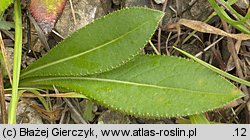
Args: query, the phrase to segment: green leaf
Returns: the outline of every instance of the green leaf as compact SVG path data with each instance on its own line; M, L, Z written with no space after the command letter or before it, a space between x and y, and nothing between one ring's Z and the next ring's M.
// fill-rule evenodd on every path
M189 116L190 120L192 124L210 124L210 122L209 122L204 114L197 114Z
M13 78L12 87L12 95L10 103L8 110L8 123L11 124L15 124L16 122L16 114L19 97L18 93L18 89L20 76L21 67L22 51L22 20L21 5L21 1L19 0L15 0L14 5L14 12L15 30L15 37L14 52L14 56L13 71L12 80Z
M48 54L32 64L25 70L21 73L21 78L24 78L36 76L47 76L51 75L56 76L76 76L74 75L83 76L89 74L98 73L110 70L117 67L133 58L147 42L153 34L163 14L162 12L150 9L142 8L130 8L115 12L92 23L79 30L63 41L54 48Z
M212 7L215 11L220 17L220 18L224 20L239 30L245 33L250 34L250 30L242 24L241 23L241 22L246 21L248 20L246 19L248 19L250 15L249 10L246 16L242 19L239 21L233 20L226 12L226 11L217 4L215 0L208 0L208 1L211 5ZM230 7L230 4L228 4L226 5ZM246 23L249 25L249 22ZM222 2L223 4L223 1L219 1Z
M93 121L94 117L95 119L95 114L93 113L94 103L90 100L86 100L84 103L83 117L84 119L85 120L89 121Z
M133 115L139 116L156 117L168 117L183 116L197 114L218 108L234 100L243 96L243 94L232 84L212 71L195 62L180 58L163 56L137 56L135 59L116 69L100 74L84 77L75 75L71 77L62 76L44 77L40 77L28 79L21 81L21 85L25 86L46 87L54 85L58 88L77 92L81 93L105 106Z
M1 21L0 22L0 29L9 30L12 28L14 28L14 23L13 22Z
M4 10L8 8L8 6L14 1L12 0L1 0L0 9L0 16L1 14Z

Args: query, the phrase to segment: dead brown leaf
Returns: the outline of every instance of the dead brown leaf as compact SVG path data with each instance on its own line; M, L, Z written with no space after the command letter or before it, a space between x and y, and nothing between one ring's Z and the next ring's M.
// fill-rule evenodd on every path
M207 24L203 22L199 21L184 19L180 19L178 23L177 24L177 29L182 25L197 31L205 33L217 34L218 35L225 36L233 38L237 40L248 40L250 39L250 35L246 34L234 34L228 33L222 30Z

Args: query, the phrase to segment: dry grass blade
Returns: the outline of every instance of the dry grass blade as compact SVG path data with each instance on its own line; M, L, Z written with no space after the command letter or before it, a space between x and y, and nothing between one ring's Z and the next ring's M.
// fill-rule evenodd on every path
M38 112L41 117L51 122L55 121L60 119L61 113L63 109L61 108L55 108L51 111L47 111L46 109L41 108L41 106L37 104L32 102L32 101L28 99L22 98L22 102L28 105L32 108Z
M3 42L1 32L0 35L0 44L1 50L3 57L6 69L11 85L12 83L12 78L10 70L10 68L9 65L10 67L8 60L7 59L6 50L4 46L4 43Z
M159 24L160 28L158 29L158 33L157 46L158 51L161 53L161 32L162 28L161 30L162 24L162 19ZM164 4L163 5L162 12L165 12L168 1L169 0L165 0Z
M50 47L48 43L45 35L42 30L38 25L34 18L33 17L29 15L28 18L29 18L31 22L34 26L38 34L38 36L41 42L47 51L51 50L50 49Z
M23 97L31 98L44 97L51 97L62 98L60 97L69 98L87 98L87 97L81 94L73 92L68 92L70 93L66 93L50 94L40 94L36 95L32 93L24 93L20 96ZM11 97L11 94L5 94L6 97Z
M207 47L202 51L196 54L195 57L198 57L208 50L214 46L216 45L214 44L216 44L224 38L225 37L220 37L220 38Z
M72 118L74 121L79 122L83 124L87 124L87 123L83 118L79 111L77 110L75 106L72 106L74 105L70 102L71 101L66 98L63 98L69 108L69 110L70 110L72 114L73 112L76 116L76 118Z
M192 29L200 32L207 33L215 34L229 37L233 38L237 40L246 40L250 39L250 35L246 34L231 34L224 31L220 29L214 27L203 22L199 21L183 19L180 19L177 26L177 29L182 25Z
M72 14L74 23L75 26L77 24L76 19L74 7L73 8L72 0L69 0Z
M8 120L7 122L7 114L5 100L4 92L4 88L2 76L1 67L0 70L0 100L1 114L2 124L7 124Z
M83 124L87 124L87 123L83 118L80 112L75 105L72 104L72 100L66 99L68 98L63 98L63 99L69 108L70 112L74 114L76 117L72 117L72 118L75 122ZM57 94L60 92L55 88L57 87L54 87L55 93Z

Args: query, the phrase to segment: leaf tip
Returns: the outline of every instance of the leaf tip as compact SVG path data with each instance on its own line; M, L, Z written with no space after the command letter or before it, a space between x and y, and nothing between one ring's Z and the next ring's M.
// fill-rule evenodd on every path
M242 92L236 87L234 89L233 87L231 94L237 98L235 99L241 98L245 96L246 95Z

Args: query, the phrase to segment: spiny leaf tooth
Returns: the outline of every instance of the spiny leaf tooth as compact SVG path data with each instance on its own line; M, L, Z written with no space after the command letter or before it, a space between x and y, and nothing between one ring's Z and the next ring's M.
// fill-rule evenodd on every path
M127 111L131 114L135 113L131 110Z
M119 110L121 113L123 109L120 107L120 108L116 110ZM129 111L124 111L127 112Z
M155 115L158 117L160 116L158 112L157 111Z
M168 113L165 113L165 116L169 116Z

